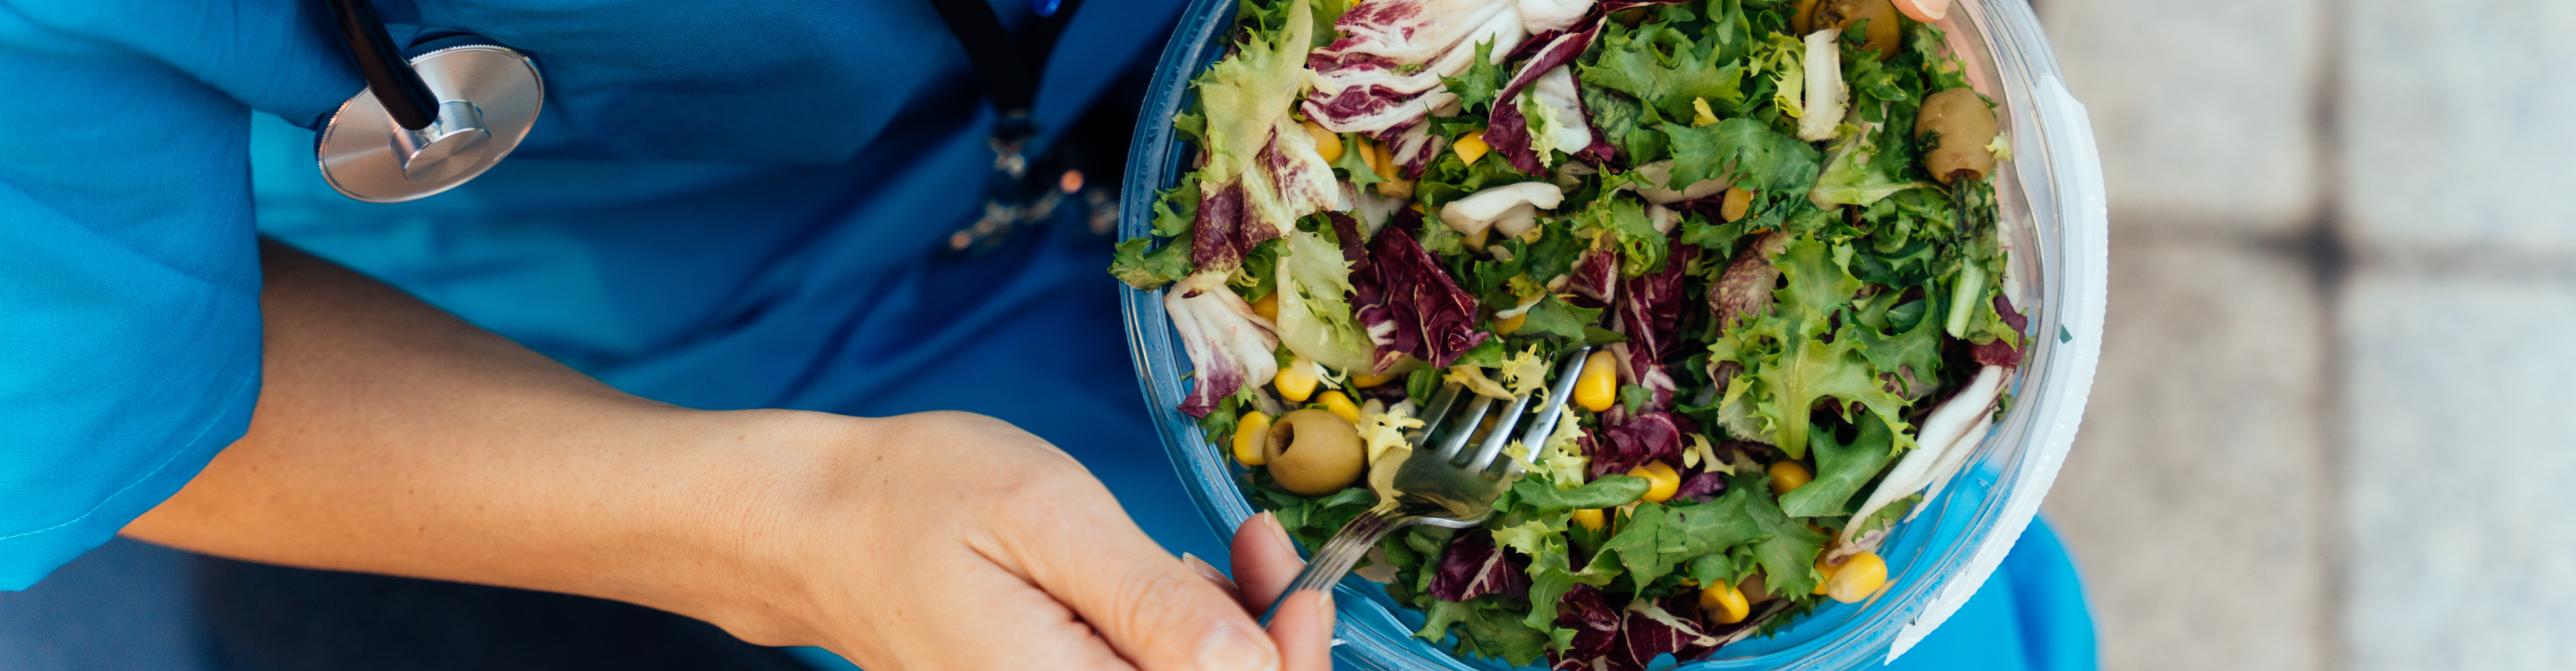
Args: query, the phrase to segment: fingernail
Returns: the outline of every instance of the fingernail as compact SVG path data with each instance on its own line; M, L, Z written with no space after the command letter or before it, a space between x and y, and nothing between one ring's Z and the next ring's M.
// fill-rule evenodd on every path
M1276 518L1274 513L1264 511L1260 516L1260 522L1263 526L1271 531L1272 535L1286 547L1295 548L1295 544L1283 526Z
M1268 642L1267 637L1254 637L1231 622L1218 625L1203 642L1197 658L1197 671L1277 671L1281 663L1277 652Z
M1210 564L1192 554L1185 552L1181 558L1188 567L1201 576L1213 582L1231 589L1238 587L1230 578Z
M1321 591L1316 602L1316 616L1323 632L1332 632L1336 621L1336 614L1332 595L1330 591Z

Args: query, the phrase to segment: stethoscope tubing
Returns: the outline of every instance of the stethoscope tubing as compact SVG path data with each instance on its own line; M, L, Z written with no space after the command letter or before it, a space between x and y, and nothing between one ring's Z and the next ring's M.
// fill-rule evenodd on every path
M385 26L367 0L328 0L329 5L346 40L359 71L372 92L392 119L406 129L420 130L433 123L437 117L438 100L393 42Z

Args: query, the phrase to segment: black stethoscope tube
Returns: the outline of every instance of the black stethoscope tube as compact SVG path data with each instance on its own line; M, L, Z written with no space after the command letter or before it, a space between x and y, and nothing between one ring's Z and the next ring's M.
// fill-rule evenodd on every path
M368 0L329 0L329 5L344 36L357 66L373 94L392 119L406 129L419 130L430 126L437 117L437 97L426 86L395 45Z

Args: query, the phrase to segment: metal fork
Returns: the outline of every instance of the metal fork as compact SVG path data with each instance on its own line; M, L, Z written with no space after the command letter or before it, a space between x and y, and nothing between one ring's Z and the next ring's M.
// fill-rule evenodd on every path
M1593 348L1589 345L1573 349L1557 367L1542 409L1528 414L1529 394L1513 398L1481 443L1471 452L1465 449L1499 399L1463 391L1459 385L1449 384L1431 400L1420 435L1412 440L1413 453L1399 465L1392 482L1400 497L1383 501L1351 520L1315 553L1290 585L1258 620L1266 627L1288 595L1307 590L1331 590L1366 552L1391 533L1419 524L1458 529L1474 528L1492 515L1492 502L1508 487L1508 477L1523 468L1523 460L1498 461L1518 425L1526 418L1534 422L1518 441L1533 455L1556 427L1573 386Z

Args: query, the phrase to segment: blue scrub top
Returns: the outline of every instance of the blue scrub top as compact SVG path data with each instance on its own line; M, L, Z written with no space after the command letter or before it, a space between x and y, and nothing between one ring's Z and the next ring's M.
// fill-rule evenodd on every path
M257 235L269 236L370 275L636 395L696 408L790 407L872 416L934 409L975 411L1008 420L1067 449L1114 489L1126 511L1168 548L1223 562L1227 554L1188 501L1155 443L1124 346L1107 239L1062 222L973 258L939 254L942 239L972 218L988 172L990 112L976 98L965 58L926 1L378 0L379 11L400 36L422 27L477 33L532 55L549 87L541 121L509 160L455 191L404 205L361 204L334 193L314 171L312 127L362 87L320 5L292 0L0 0L0 83L15 93L0 108L0 589L23 589L168 497L245 430L260 382ZM2091 627L2063 553L2028 537L1974 603L1906 659L1913 664L1965 663L1974 668L2070 668L2091 665ZM1087 0L1061 41L1038 98L1042 127L1061 130L1126 71L1151 63L1180 8L1180 0ZM1006 23L1029 19L1025 6L1000 0ZM1952 639L1976 654L1938 652Z

